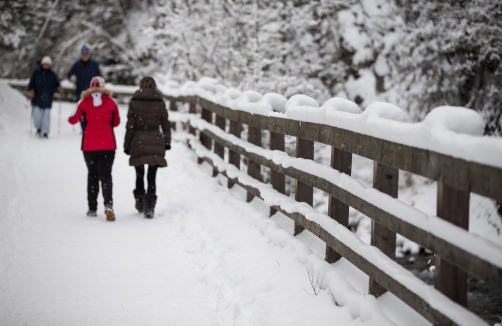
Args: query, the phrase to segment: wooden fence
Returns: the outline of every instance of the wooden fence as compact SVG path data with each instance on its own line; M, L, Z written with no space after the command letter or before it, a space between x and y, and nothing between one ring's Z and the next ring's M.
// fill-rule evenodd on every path
M272 116L265 116L231 109L197 96L167 97L172 102L188 103L190 110L184 121L193 120L188 131L194 136L198 130L201 144L205 147L206 153L197 150L199 162L206 161L214 166L217 174L215 159L222 163L225 147L229 149L228 163L240 169L241 155L248 159L247 175L261 182L260 167L264 166L270 169L272 187L280 193L285 193L285 175L296 179L295 200L313 205L313 187L329 194L329 217L348 228L349 206L371 218L371 244L385 254L387 260L375 262L326 230L319 224L310 220L299 212L289 212L279 206L271 206L271 214L278 210L295 221L294 235L307 229L326 243L326 261L330 263L344 257L370 277L369 292L377 297L387 290L391 292L435 325L465 325L482 323L480 319L467 319L458 315L458 307L467 305L467 274L473 275L502 290L502 247L490 242L468 232L470 191L502 202L502 169L419 148L412 147L335 127ZM399 170L407 171L437 181L437 217L426 217L426 224L414 221L404 213L397 212L374 200L361 198L350 191L320 175L294 166L283 166L260 154L260 150L249 150L249 145L253 144L263 152L261 141L261 130L269 130L269 151L285 151L284 135L296 136L296 157L305 159L314 160L314 141L332 146L330 167L350 176L353 153L374 160L373 185L375 189L394 198L396 205L405 205L397 200ZM436 253L435 290L420 280L420 290L389 274L388 266L398 265L395 261L396 232ZM221 170L222 175L228 176L229 187L237 183L248 191L247 200L261 196L260 188L243 182ZM248 137L246 145L240 140L243 123L248 126ZM428 297L432 293L444 299L448 304L438 304ZM201 118L195 115L196 105L200 106ZM229 133L225 132L228 119ZM469 314L464 307L463 313Z
M211 155L198 151L199 162L206 161L215 167L214 175L218 174L216 158L221 162L224 157L225 147L229 149L228 163L240 169L241 155L248 159L247 175L261 182L261 165L270 169L271 186L280 193L285 193L285 175L295 179L295 200L313 205L313 187L329 194L329 216L343 226L348 227L349 206L371 218L371 244L385 254L385 259L372 260L362 252L354 249L347 241L332 234L300 212L289 212L279 206L271 206L271 215L278 210L295 221L294 235L307 229L326 243L326 261L332 263L344 257L370 277L369 292L377 297L388 290L435 325L469 325L480 323L480 319L462 309L463 314L459 314L458 305L467 306L467 275L470 274L502 290L502 248L468 232L470 191L502 202L502 169L456 158L437 152L405 145L331 126L299 121L275 116L271 117L231 109L197 96L164 97L170 101L170 110L175 111L178 103L189 103L189 114L184 117L182 122L199 121L189 125L188 132L193 135L199 134L201 143ZM332 146L330 167L350 177L353 153L374 161L373 187L382 193L397 199L399 170L406 171L437 181L437 217L426 217L426 223L415 220L406 214L414 208L407 211L393 210L373 199L363 198L319 174L292 166L284 166L249 148L249 143L261 149L261 130L269 130L269 151L285 151L285 135L296 137L296 157L313 161L314 155L314 141ZM397 232L436 254L435 291L421 281L411 286L401 278L391 275L392 268L400 267L395 261L396 236ZM248 191L247 200L262 196L260 189L222 171L228 178L228 186L239 185ZM245 147L240 139L243 124L248 126L248 143ZM11 86L21 90L26 89L25 83L10 82ZM131 96L132 91L116 92L118 96ZM200 108L202 122L195 114L197 104ZM440 304L429 297L439 296L442 300ZM71 88L65 88L65 94L72 94ZM394 199L397 207L404 204ZM225 132L228 119L229 133Z

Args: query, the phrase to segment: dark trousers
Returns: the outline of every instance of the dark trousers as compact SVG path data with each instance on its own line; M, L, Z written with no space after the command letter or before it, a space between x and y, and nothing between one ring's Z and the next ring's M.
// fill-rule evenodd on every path
M145 169L144 165L134 167L136 168L136 190L133 192L138 195L142 195L145 194L144 177L145 173ZM147 194L156 194L156 175L158 166L154 166L148 165L147 179L148 185Z
M115 156L115 151L89 151L84 153L84 157L88 170L88 184L87 186L89 210L97 210L97 200L99 192L99 181L101 184L105 204L113 204L112 193L112 189L113 185L112 180L112 167Z

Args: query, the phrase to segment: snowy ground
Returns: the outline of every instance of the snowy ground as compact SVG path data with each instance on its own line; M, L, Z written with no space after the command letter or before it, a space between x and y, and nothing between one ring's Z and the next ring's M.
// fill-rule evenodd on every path
M350 304L338 307L328 289L323 289L318 296L314 295L307 274L310 262L299 259L312 250L310 257L323 254L322 243L306 231L296 238L290 235L292 222L279 214L269 220L266 216L267 209L256 199L250 206L241 200L245 193L237 187L231 192L221 185L222 179L210 177L207 166L199 167L194 156L183 144L175 143L167 156L169 168L160 170L158 177L158 206L154 220L146 220L134 210L132 192L134 184L134 173L121 149L124 130L126 107L121 107L122 124L115 130L119 148L113 170L116 223L106 222L100 205L98 218L86 218L86 169L80 148L79 126L74 128L65 122L75 104L63 103L61 129L58 135L58 102L52 110L52 131L49 140L41 140L29 135L29 110L23 97L0 81L0 204L4 212L0 216L0 324L7 325L275 325L380 325L396 324L421 325L428 324L389 293L376 300L367 294L367 277L344 260L330 266L344 281L341 285L353 299ZM278 241L270 230L277 222L289 231Z

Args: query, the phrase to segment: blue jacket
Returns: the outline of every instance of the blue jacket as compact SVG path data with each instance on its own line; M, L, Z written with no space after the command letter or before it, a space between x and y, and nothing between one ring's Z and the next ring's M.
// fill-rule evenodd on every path
M58 78L54 72L50 69L45 71L43 68L38 68L32 73L28 87L29 90L34 90L35 95L31 102L32 106L37 106L41 108L52 108L53 97L54 93L60 85Z
M101 76L101 72L98 64L95 60L89 59L86 63L81 60L76 61L70 70L68 74L68 80L72 75L76 75L77 81L76 88L76 92L77 100L79 102L82 91L86 90L86 89L90 88L90 84L93 77L97 76Z

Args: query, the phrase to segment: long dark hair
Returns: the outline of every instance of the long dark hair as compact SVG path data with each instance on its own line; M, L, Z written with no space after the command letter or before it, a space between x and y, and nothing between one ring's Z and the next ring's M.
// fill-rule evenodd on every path
M156 89L157 87L155 80L151 77L149 76L145 76L147 77L144 77L140 80L139 85L140 89L142 89L151 88Z

